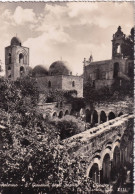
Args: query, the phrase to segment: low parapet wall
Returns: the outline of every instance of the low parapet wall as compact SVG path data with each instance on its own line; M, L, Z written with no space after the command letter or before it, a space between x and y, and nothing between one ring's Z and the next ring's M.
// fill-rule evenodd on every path
M67 139L63 140L62 145L67 148L66 149L70 155L85 155L84 153L88 151L89 150L93 150L103 147L103 145L107 140L116 138L116 136L122 136L122 135L127 127L127 125L128 121L133 119L135 117L132 115L128 115L126 114L116 118L112 120L111 120L99 125L99 126L89 129L86 131L79 134L73 136Z
M132 155L133 139L133 127L134 115L122 115L122 116L109 121L103 124L101 124L97 127L92 128L86 131L76 135L64 140L63 141L59 147L61 151L62 160L64 160L64 164L66 164L66 169L64 166L64 170L66 170L71 173L72 175L70 176L75 178L73 179L77 181L79 180L83 177L89 177L90 175L91 169L95 163L98 167L98 170L103 172L104 171L105 171L103 163L104 163L104 159L106 156L109 157L110 164L111 162L112 164L115 159L114 154L116 146L120 151L120 155L122 156L123 155L125 159L121 158L120 162L123 162L125 160L130 161L131 153ZM122 145L123 147L123 139L125 148L121 147Z

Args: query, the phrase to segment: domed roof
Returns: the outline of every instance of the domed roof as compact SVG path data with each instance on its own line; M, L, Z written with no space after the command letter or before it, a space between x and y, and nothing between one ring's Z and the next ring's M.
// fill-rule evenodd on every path
M42 77L43 76L48 75L48 72L46 68L42 65L38 65L34 67L32 71L32 76L38 77Z
M17 37L13 37L11 40L11 45L21 46L21 42L19 38Z
M57 62L53 62L50 67L49 70L49 74L52 75L69 75L69 70L66 65L65 62L61 61L55 61Z

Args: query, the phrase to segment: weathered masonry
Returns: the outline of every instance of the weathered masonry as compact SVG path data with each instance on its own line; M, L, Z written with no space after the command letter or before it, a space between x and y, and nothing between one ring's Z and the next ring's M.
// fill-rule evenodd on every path
M71 161L77 161L75 168L77 168L79 172L79 176L76 176L77 179L85 174L88 177L92 178L94 182L103 183L108 183L116 178L117 172L121 164L125 165L127 162L132 164L133 142L133 120L134 116L125 114L119 117L99 125L99 126L90 129L84 132L71 137L63 141L63 149L67 150Z
M134 65L133 60L129 59L128 58L123 56L122 45L124 43L126 36L122 31L120 26L119 26L115 34L113 34L112 41L112 59L99 61L94 61L93 63L93 59L92 54L88 60L87 61L85 57L83 62L84 66L84 83L89 82L93 88L97 89L97 90L104 87L111 87L114 82L117 81L117 85L118 83L120 86L124 83L124 79L126 82L130 81L131 78L133 78L133 72Z

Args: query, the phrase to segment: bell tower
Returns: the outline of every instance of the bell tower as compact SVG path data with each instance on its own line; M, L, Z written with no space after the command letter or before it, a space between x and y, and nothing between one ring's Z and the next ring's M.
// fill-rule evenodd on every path
M11 43L10 46L6 47L5 50L5 64L6 78L14 81L18 78L20 78L24 76L28 75L29 67L29 48L25 47L22 46L21 42L18 37L14 37L11 39Z
M112 59L121 58L123 57L122 51L121 47L123 42L124 42L125 38L125 34L121 31L121 26L119 26L116 33L114 35L113 33L112 48Z

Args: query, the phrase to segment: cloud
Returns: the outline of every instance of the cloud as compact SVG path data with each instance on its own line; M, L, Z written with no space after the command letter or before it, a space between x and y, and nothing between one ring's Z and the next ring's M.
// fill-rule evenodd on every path
M81 2L76 2L72 3L70 2L66 4L48 4L45 6L44 13L42 16L42 21L38 27L34 30L41 32L41 35L33 39L30 39L24 43L31 48L31 56L35 56L36 60L31 60L33 66L44 61L48 68L53 60L58 60L62 55L63 60L67 60L74 73L78 72L81 73L83 64L82 63L84 57L88 57L92 51L95 60L102 60L111 58L111 54L112 50L111 48L112 44L111 42L112 36L116 31L118 26L121 25L124 27L124 31L129 34L130 27L132 27L133 23L133 11L132 4L126 3L120 3L122 4L114 3L97 3L89 2L85 3ZM120 17L123 13L124 9L124 17Z
M19 6L18 6L15 11L13 17L14 20L16 24L22 25L26 22L30 22L35 23L36 17L36 16L32 9L24 9Z
M52 62L58 60L62 57L63 60L68 62L69 67L72 69L73 73L82 73L83 65L82 61L84 57L89 58L91 51L95 60L102 60L111 58L112 47L111 42L112 36L116 31L118 26L121 25L124 33L128 35L133 24L133 3L129 2L124 2L120 3L116 2L70 2L48 3L44 4L45 6L40 13L35 10L41 5L40 2L28 9L27 3L25 3L25 7L17 5L14 10L7 8L5 8L0 17L1 28L0 31L1 35L0 42L3 47L7 45L7 40L10 41L12 35L6 32L9 32L15 35L15 31L19 31L19 36L23 41L23 45L30 47L30 65L34 67L35 65L43 63L49 68ZM0 53L3 49L0 48ZM0 55L1 58L1 52Z
M9 9L6 9L2 15L3 19L10 21L12 21L12 24L15 25L24 25L26 23L30 23L35 24L37 21L36 15L33 10L34 9L24 9L20 6L17 6L13 14L11 12Z

